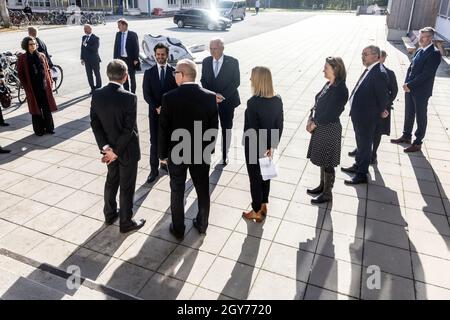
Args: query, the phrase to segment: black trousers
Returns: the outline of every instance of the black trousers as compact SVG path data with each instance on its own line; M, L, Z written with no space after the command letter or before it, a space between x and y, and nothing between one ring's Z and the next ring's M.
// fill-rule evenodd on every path
M171 210L173 227L176 233L184 234L185 228L184 220L185 216L184 207L184 202L185 186L187 174L187 170L189 170L197 195L198 201L198 213L196 218L199 225L206 230L208 223L210 208L209 183L209 172L210 166L205 164L195 165L187 165L183 164L179 165L175 165L169 161L168 166L170 178L171 198Z
M150 136L150 161L151 173L157 173L158 171L159 166L158 147L158 143L159 121L159 115L155 112L152 111L154 110L150 110L149 120Z
M85 68L88 81L89 84L92 91L98 88L101 88L102 84L102 82L100 72L100 64L98 63L90 63L85 61ZM93 73L95 76L95 83L94 85Z
M378 125L376 127L374 131L373 144L372 149L372 153L371 160L376 160L377 158L377 151L379 147L381 141L382 135L382 122L380 121Z
M222 131L222 160L226 160L231 143L234 112L234 108L230 107L226 105L219 105L218 111L219 115L220 124Z
M129 227L132 223L133 210L132 212L138 165L137 161L128 163L127 165L122 164L117 160L108 165L108 171L104 191L104 215L107 220L113 217L117 211L117 206L116 197L120 186L120 199L119 197L120 210L119 215L121 227Z
M427 117L428 97L415 97L410 93L405 93L405 111L404 130L403 135L407 138L411 138L415 119L417 122L417 129L415 133L416 138L413 144L421 145L423 140L425 136L427 125Z
M2 112L2 108L0 104L0 124L3 124L5 122L4 119Z
M268 203L269 194L270 190L270 180L264 181L262 178L259 164L249 164L247 160L247 170L250 182L250 188L252 200L252 209L257 213L261 208L262 203Z
M41 113L41 115L32 115L32 121L33 131L38 135L42 135L45 133L52 133L54 130L54 124L52 114L48 106L42 106L44 107L40 107Z
M362 121L360 120L355 120L352 118L353 125L355 133L356 142L358 151L356 155L357 175L362 176L367 175L370 162L372 155L372 148L375 132L376 127L377 125L376 121L373 121L370 119Z
M136 92L136 81L135 74L136 72L134 64L129 58L125 58L121 57L120 59L124 61L127 64L128 68L128 77L127 81L123 84L124 89L128 91L130 91L130 82L131 84L131 92L134 93Z

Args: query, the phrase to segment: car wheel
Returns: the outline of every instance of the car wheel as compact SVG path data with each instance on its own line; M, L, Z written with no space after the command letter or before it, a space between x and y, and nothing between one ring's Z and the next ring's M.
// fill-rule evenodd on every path
M212 23L208 23L207 28L208 30L213 31L215 28L215 24L211 22Z
M234 20L234 16L232 14L229 19L233 22Z
M241 18L241 20L242 22L245 18L245 13L244 13Z
M178 28L184 28L184 22L181 20L180 19L177 23Z

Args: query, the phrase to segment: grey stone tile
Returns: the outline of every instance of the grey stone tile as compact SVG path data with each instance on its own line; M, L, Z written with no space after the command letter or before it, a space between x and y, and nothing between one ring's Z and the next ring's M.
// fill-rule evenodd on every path
M335 292L308 284L305 295L304 300L354 300L356 299L336 292Z
M269 251L261 269L301 281L306 283L308 279L310 270L313 260L314 254L306 251L304 251L290 247L284 245L273 243ZM283 261L282 265L279 261Z
M286 221L283 221L280 226L275 237L274 242L280 243L294 247L298 247L303 250L311 252L315 252L320 231L320 229L315 228Z
M313 227L322 228L323 220L325 216L325 209L318 207L299 203L291 202L288 208L284 217L284 220L302 224Z
M173 278L161 275L156 273L148 282L138 295L141 298L147 300L189 300L194 293L196 286Z
M32 200L25 199L19 202L15 205L7 209L0 213L0 217L11 222L19 224L23 224L37 216L42 212L49 208L48 206Z
M382 272L381 271L380 278L380 287L376 288L376 283L373 279L374 274L372 273L363 272L362 289L361 298L365 300L415 300L414 283L411 279L409 279Z
M236 228L235 231L245 234L251 235L255 237L262 238L268 240L273 240L277 231L282 220L269 215L260 223L258 223L241 218L241 219Z
M67 260L71 255L77 251L78 247L75 245L68 242L51 237L49 237L39 244L26 254L26 256L42 263L46 263L57 267Z
M26 228L20 227L0 238L0 247L1 247L18 254L24 255L27 253L43 241L48 238L48 236Z
M417 281L416 280L415 285L415 286L417 294L417 299L420 300L450 300L450 290Z
M414 273L415 280L431 285L438 286L446 289L450 289L450 275L448 272L450 265L450 261L441 258L433 257L423 254L413 254L412 258ZM418 297L424 297L424 292L420 293L418 291Z
M409 244L407 230L405 227L375 220L369 219L366 220L365 235L365 239L368 240L404 249L409 251Z
M306 287L306 283L265 271L261 269L254 283L249 296L248 299L253 300L299 300L303 298Z
M242 299L246 299L248 296L252 285L256 278L259 269L230 260L218 257L215 261L202 281L201 286L203 287L233 298Z
M326 230L321 230L318 246L316 252L318 254L339 260L350 262L356 264L361 264L363 251L362 252L363 243L363 239L357 238L351 236L328 231Z
M87 243L91 239L97 235L104 227L103 223L94 219L82 216L78 216L78 217L54 234L55 237L75 244L80 245Z

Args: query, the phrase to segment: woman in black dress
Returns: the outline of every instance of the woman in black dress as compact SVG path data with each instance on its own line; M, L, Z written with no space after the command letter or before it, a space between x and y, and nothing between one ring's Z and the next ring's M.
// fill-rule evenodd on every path
M252 201L252 211L242 213L244 218L261 222L267 214L267 209L270 187L270 180L263 180L258 159L265 157L273 157L273 149L277 147L283 130L283 104L280 96L275 94L273 87L271 72L268 68L259 66L252 69L251 78L251 83L253 95L247 102L247 108L245 112L244 137L244 143L246 163L249 178Z
M342 127L339 118L344 109L348 99L348 90L346 86L346 71L345 66L341 58L337 57L328 57L324 67L324 74L328 81L322 89L316 96L313 111L313 128L307 156L312 163L320 167L320 185L316 188L307 190L308 193L320 196L310 201L314 204L324 203L332 200L332 190L335 179L335 167L340 164L341 144Z

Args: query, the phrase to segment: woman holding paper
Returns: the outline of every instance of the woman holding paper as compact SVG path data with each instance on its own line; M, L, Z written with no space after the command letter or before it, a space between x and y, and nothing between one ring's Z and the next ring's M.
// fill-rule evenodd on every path
M332 190L335 179L335 169L340 163L342 127L339 118L344 109L348 99L348 90L346 86L346 70L342 59L338 57L328 57L325 62L324 71L325 78L329 80L322 89L316 96L315 103L307 129L312 134L311 137L307 155L312 163L320 167L320 185L314 189L308 189L307 192L313 195L320 195L316 198L311 200L311 204L318 204L327 202L332 200Z
M273 149L277 147L283 130L283 104L280 96L275 94L273 87L272 78L270 70L265 67L259 66L252 69L251 78L250 78L253 96L247 102L247 108L245 112L244 137L244 144L246 163L249 178L252 201L252 211L242 213L244 218L261 222L267 214L267 209L270 187L270 176L263 177L261 173L260 159L267 164L272 165Z

